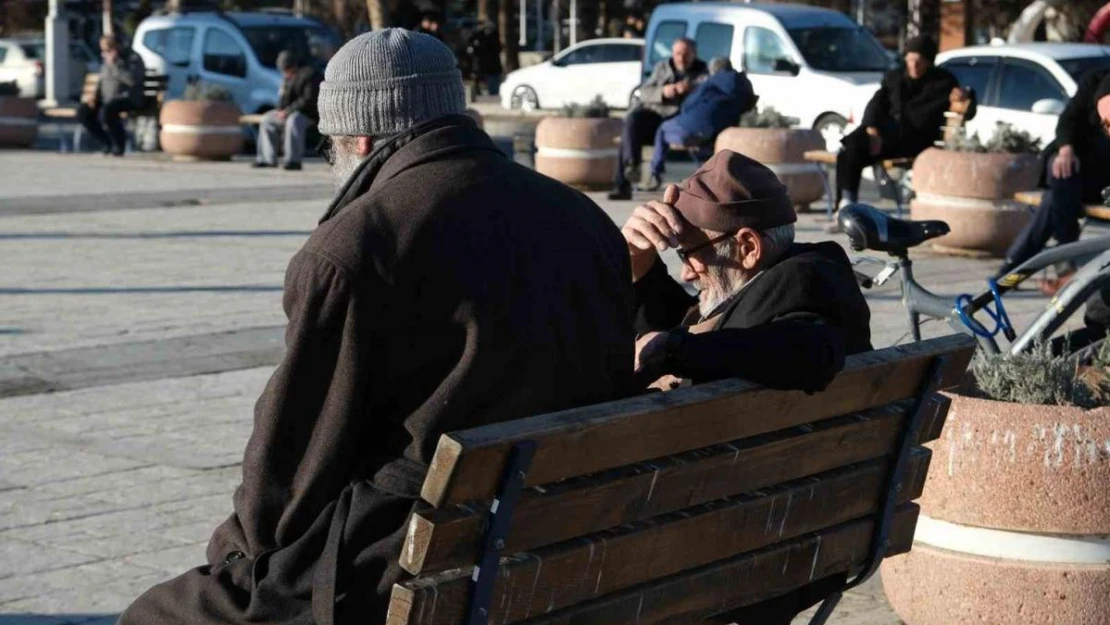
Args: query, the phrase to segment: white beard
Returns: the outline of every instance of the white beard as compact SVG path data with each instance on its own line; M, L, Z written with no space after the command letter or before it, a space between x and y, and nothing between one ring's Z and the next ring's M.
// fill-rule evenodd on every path
M354 153L337 150L333 150L333 156L334 163L331 167L331 170L337 191L342 189L347 182L363 161L364 158Z
M751 280L735 271L725 270L718 267L711 267L706 276L695 285L701 292L699 299L699 311L703 319L714 313L722 305L738 293Z

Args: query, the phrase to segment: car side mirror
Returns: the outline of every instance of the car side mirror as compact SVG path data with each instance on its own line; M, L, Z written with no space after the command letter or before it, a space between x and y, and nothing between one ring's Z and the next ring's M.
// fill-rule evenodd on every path
M785 58L779 58L774 60L773 71L776 73L784 73L793 76L797 76L800 71L800 67L797 63Z
M1055 115L1059 115L1063 113L1066 107L1065 103L1060 100L1049 98L1036 101L1032 106L1032 112L1038 114Z

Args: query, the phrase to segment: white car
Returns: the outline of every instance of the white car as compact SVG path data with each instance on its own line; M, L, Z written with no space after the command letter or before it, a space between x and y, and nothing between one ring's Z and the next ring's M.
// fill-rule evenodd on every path
M879 85L883 73L896 65L871 33L840 12L814 6L784 3L777 4L698 2L661 4L653 11L647 31L648 48L642 72L645 79L656 63L669 57L672 44L678 37L689 37L696 43L698 57L706 61L721 56L731 58L734 67L745 71L759 99L760 109L770 107L787 116L797 118L800 127L818 129L825 137L828 149L836 151L843 133L862 116L864 106Z
M937 56L937 64L952 72L962 85L972 87L977 94L978 112L974 119L966 123L967 134L977 133L985 141L993 135L997 122L1005 122L1040 139L1045 147L1055 139L1055 129L1060 114L1076 91L1082 75L1092 69L1110 66L1110 46L1075 43L1023 43L971 47L950 51Z
M22 38L0 39L0 83L15 82L22 97L41 98L45 96L45 41L42 37L35 38ZM86 73L99 71L99 62L85 46L78 42L70 42L71 53L69 74L70 94L74 99L79 96L83 87Z
M500 89L502 107L509 109L530 111L542 108L559 108L568 104L589 102L599 95L612 108L625 109L635 103L635 93L641 81L640 71L644 40L634 39L596 39L583 42L568 48L548 61L508 73Z

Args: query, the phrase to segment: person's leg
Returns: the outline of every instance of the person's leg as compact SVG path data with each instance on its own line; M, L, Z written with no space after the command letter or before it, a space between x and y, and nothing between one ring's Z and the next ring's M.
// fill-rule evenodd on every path
M494 96L499 95L499 90L501 79L501 74L492 74L487 77L487 86L489 95Z
M842 199L852 202L858 201L863 169L878 159L870 154L870 139L862 128L856 130L844 137L841 150L837 153L836 172L836 204L838 208Z
M284 126L284 153L286 166L293 165L300 165L303 158L308 125L308 118L300 113L293 113L287 116Z
M1005 263L1000 273L1004 273L1018 266L1042 251L1050 238L1054 237L1062 243L1075 241L1078 237L1078 218L1083 209L1083 179L1077 174L1065 179L1057 178L1052 174L1053 157L1048 159L1046 165L1048 169L1046 176L1049 188L1043 195L1041 202L1030 220L1016 238L1007 251Z
M121 98L108 102L102 107L101 116L111 143L112 152L117 155L125 154L127 137L121 117L121 113L132 110L133 106L130 101Z
M628 112L623 121L620 147L618 151L618 163L614 180L614 195L630 196L631 192L630 183L627 179L626 169L631 161L631 155L633 148L635 128L638 123L637 119L645 109L638 108Z
M671 145L684 145L690 135L680 124L673 118L663 122L656 131L654 147L651 165L651 174L660 178L665 171L665 163Z
M270 111L264 115L260 123L256 157L256 163L272 167L276 166L278 158L277 148L279 133L283 127L283 123L278 117L276 111Z
M99 109L83 103L78 106L76 116L78 121L86 130L101 146L105 153L111 151L111 141L99 120L100 114Z

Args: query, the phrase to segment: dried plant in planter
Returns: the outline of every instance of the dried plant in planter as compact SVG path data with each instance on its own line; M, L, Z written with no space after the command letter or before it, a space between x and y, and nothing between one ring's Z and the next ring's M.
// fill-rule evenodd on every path
M1007 153L1011 154L1038 153L1041 149L1041 141L1025 131L1016 129L1010 124L1003 122L998 122L994 133L990 139L984 143L976 133L969 136L964 133L955 133L947 138L945 142L945 149L964 152L987 153Z
M1073 406L1090 409L1106 405L1110 394L1110 340L1102 345L1091 366L1079 366L1068 356L1053 356L1046 346L1038 347L1025 354L1013 355L988 355L977 351L971 367L974 388L971 394L993 400L1025 404Z
M585 104L575 103L569 104L563 107L562 116L569 118L603 118L610 117L610 109L599 94L593 100Z
M743 115L739 122L739 127L752 128L770 128L785 129L794 127L798 125L800 121L798 118L785 116L780 113L772 107L766 107L760 111L753 110L748 112Z
M225 101L229 102L234 100L232 93L227 89L218 85L211 84L200 82L196 82L188 85L184 91L183 99L189 101Z

